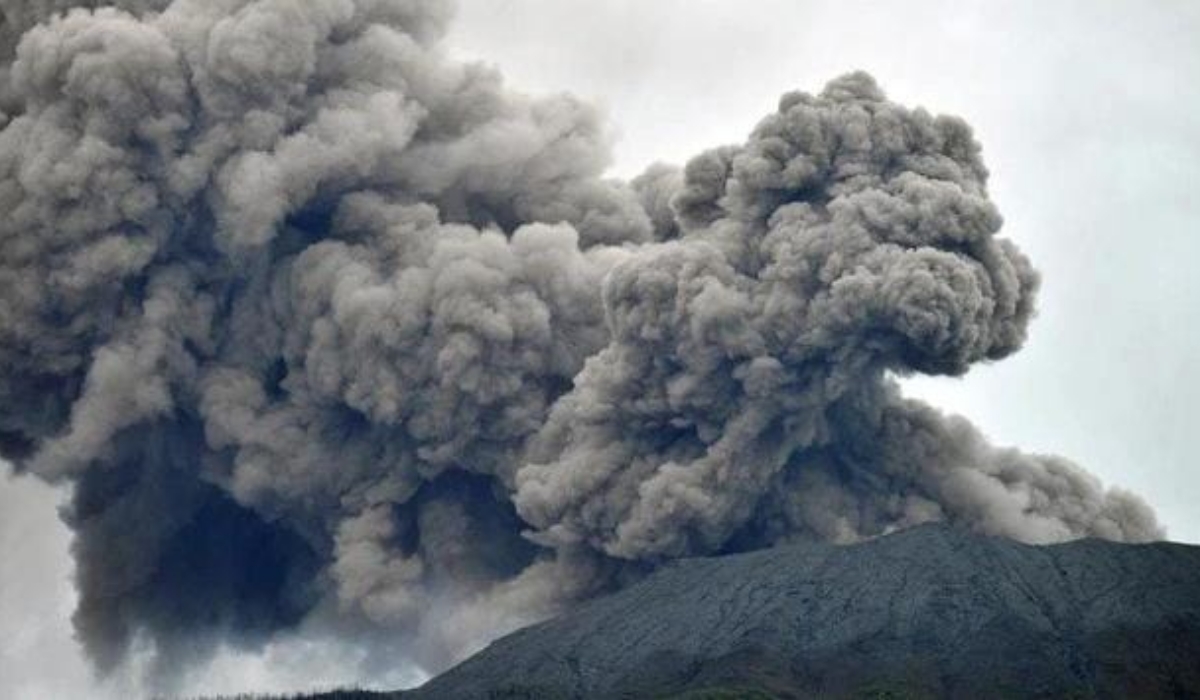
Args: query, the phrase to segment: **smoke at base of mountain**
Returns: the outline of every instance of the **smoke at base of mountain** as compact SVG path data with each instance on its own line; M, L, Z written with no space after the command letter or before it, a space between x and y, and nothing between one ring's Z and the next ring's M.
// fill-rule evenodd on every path
M145 640L173 664L222 639L252 645L319 613L347 629L386 634L434 669L477 640L628 580L673 557L759 548L794 538L853 541L926 520L950 519L982 531L1042 542L1088 535L1139 541L1160 535L1153 513L1133 495L1109 490L1065 460L992 447L967 423L901 397L890 375L960 373L1020 348L1039 281L1026 258L1002 237L976 143L963 121L893 105L865 73L839 77L816 96L790 92L743 144L716 148L678 169L658 165L630 183L605 179L608 134L595 110L569 96L530 97L505 87L493 68L451 61L438 44L452 11L438 0L133 0L110 3L0 1L0 109L0 452L22 470L75 487L65 518L75 533L79 637L102 670Z

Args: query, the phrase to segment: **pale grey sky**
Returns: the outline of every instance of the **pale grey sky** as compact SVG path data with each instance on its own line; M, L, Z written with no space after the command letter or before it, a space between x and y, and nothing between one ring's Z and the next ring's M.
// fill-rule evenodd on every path
M962 116L974 126L993 174L992 195L1006 217L1006 229L1044 274L1039 313L1026 348L1003 363L976 369L962 380L914 380L909 389L976 422L995 442L1068 456L1108 483L1128 487L1148 499L1175 540L1200 543L1200 471L1192 463L1197 434L1192 406L1200 400L1200 278L1193 271L1200 254L1200 198L1193 194L1200 180L1200 5L1193 2L811 2L771 0L460 0L460 17L449 41L458 54L499 64L513 86L535 91L568 90L605 104L618 132L613 173L629 177L653 161L679 162L712 145L740 140L786 89L819 90L826 80L856 68L870 71L894 100ZM59 495L38 483L0 480L0 700L99 696L71 638L68 539L53 510ZM265 657L226 655L205 678L206 691L275 690L346 680L353 661L300 639L274 646ZM125 697L131 687L118 678L106 694Z

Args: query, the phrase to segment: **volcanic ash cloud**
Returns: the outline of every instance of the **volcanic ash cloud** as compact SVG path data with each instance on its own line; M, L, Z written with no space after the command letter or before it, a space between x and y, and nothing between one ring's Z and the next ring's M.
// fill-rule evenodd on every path
M174 663L224 640L253 645L318 616L343 633L400 640L416 661L435 670L472 643L627 581L674 557L761 548L793 539L856 540L923 521L947 519L984 532L1042 542L1085 536L1141 541L1161 535L1152 512L1131 494L1110 491L1066 460L991 447L971 425L901 396L892 376L920 373L954 375L1017 351L1025 337L1039 279L1025 257L1003 237L977 144L963 121L893 104L864 73L837 78L818 95L789 92L743 143L703 152L681 169L658 165L629 183L606 179L607 133L595 110L569 96L532 97L507 89L493 68L450 61L439 43L452 13L445 3L419 0L131 0L110 4L4 0L0 40L0 451L21 470L74 487L64 518L74 532L79 604L73 623L99 669L112 668L143 642Z

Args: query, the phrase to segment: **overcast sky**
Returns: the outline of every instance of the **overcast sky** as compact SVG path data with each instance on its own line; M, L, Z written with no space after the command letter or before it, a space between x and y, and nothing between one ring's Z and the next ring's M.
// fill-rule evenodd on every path
M997 443L1067 456L1109 483L1137 491L1157 510L1172 539L1200 543L1200 472L1192 455L1198 439L1193 405L1200 401L1200 278L1194 272L1200 253L1200 121L1200 2L1175 2L805 2L789 0L460 0L460 17L450 40L457 54L499 64L512 85L534 91L568 90L604 104L618 132L613 173L630 177L653 161L680 162L710 146L741 140L787 89L818 91L827 80L852 69L867 69L895 101L962 116L974 126L992 174L991 193L1006 218L1005 229L1045 275L1039 313L1025 350L996 365L977 368L962 380L913 380L909 390L970 418ZM87 697L88 674L70 637L71 592L65 530L55 520L56 493L41 485L0 479L0 700ZM312 681L341 682L350 662L297 641L273 647L269 659L229 656L205 680L209 690L286 689Z

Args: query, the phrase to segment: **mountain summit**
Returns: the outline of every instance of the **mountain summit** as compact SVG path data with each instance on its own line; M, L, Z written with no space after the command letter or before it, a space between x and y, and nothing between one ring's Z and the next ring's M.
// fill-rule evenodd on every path
M591 602L562 617L512 633L417 690L401 693L403 700L489 698L925 698L1053 698L1200 697L1200 547L1166 543L1130 545L1091 539L1038 547L975 534L947 525L926 525L855 545L797 544L748 553L675 562L625 590Z

